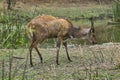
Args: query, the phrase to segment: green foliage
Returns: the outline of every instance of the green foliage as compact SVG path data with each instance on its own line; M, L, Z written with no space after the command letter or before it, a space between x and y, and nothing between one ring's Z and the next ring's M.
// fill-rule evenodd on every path
M95 26L98 25L104 24L105 22L104 23L103 19L108 17L112 12L112 8L104 6L99 6L95 5L97 6L85 7L82 8L78 7L47 7L43 6L39 7L33 7L32 10L18 10L6 11L0 18L0 48L12 48L27 47L30 43L30 41L27 36L25 30L26 24L32 19L36 16L44 14L51 15L59 17L65 17L69 18L72 22L73 24L82 26L84 27L85 25L89 26L91 25L89 20L83 20L83 18L85 19L90 17L93 16L98 17L96 18L102 19L102 22L95 22ZM49 45L53 47L55 42L52 38L51 40L46 40L41 46L41 47L45 47ZM102 38L98 39L102 41L99 41L100 43L109 41L107 40L101 40ZM80 44L84 42L79 40L77 41L76 39L76 42L74 41L75 43L79 43ZM102 35L101 37L103 37Z
M82 18L88 18L92 16L103 18L101 17L107 17L107 15L111 14L111 9L109 7L103 6L93 6L85 8L86 7L80 8L82 7L68 7L70 8L66 7L62 8L64 7L59 8L61 7L48 7L42 6L44 7L38 8L35 10L39 12L37 13L43 14L47 14L55 16L64 17L65 17L75 20L73 19L79 18L77 19Z
M25 18L26 16L25 14L21 13L18 11L10 11L10 12L8 11L7 13L2 16L1 16L0 20L1 24L0 23L1 28L0 29L0 35L1 33L0 38L0 45L1 43L0 48L6 47L7 48L16 48L21 46L21 47L25 46L24 43L28 41L27 40L25 29L25 26L27 21L29 17L27 15L27 18Z
M120 0L116 0L113 10L114 14L114 17L115 21L120 22Z

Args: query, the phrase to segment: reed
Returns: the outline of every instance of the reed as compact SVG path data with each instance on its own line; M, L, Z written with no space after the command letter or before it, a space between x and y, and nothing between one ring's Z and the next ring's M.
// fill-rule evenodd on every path
M115 4L113 8L114 18L114 19L116 22L120 22L120 0L115 0Z
M27 43L27 38L25 32L25 24L26 26L25 19L27 18L23 18L21 17L25 17L25 13L23 16L22 12L20 15L19 12L13 11L9 12L8 10L8 13L4 14L0 19L1 24L0 25L1 26L0 31L0 35L1 33L0 38L0 48L6 48L4 47L9 48L17 48L21 46L22 47L26 46L27 45L23 43Z

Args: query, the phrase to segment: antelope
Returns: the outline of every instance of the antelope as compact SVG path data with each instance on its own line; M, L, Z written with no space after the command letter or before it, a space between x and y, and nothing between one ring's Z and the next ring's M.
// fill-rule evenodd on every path
M78 38L87 39L92 43L94 44L96 42L95 33L94 27L93 25L93 21L91 18L92 26L92 27L87 29L81 28L77 28L74 26L73 25L69 20L61 18L57 18L52 16L46 15L42 16L39 16L31 20L28 24L26 28L28 35L31 40L31 44L29 49L30 53L30 65L33 66L32 59L32 50L34 47L37 52L40 58L41 63L43 63L43 59L41 54L39 50L38 49L38 44L42 43L45 39L52 38L56 38L57 40L56 44L57 48L57 52L56 61L57 65L59 65L59 52L61 44L63 44L65 48L68 60L71 62L72 61L68 53L67 43L66 39L71 38Z

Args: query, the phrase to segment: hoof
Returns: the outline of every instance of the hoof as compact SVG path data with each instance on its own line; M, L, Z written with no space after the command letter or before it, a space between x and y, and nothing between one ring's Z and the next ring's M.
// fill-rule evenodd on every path
M71 62L73 61L71 59L67 59Z
M56 64L59 65L61 64Z
M33 65L30 66L33 67Z
M31 67L33 67L33 64L30 64Z
M57 65L60 65L58 62Z

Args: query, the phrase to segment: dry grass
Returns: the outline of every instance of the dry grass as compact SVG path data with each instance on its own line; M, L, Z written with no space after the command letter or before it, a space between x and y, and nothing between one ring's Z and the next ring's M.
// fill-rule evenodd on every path
M64 48L61 48L59 59L60 63L60 65L56 65L55 61L56 53L56 49L54 48L40 49L41 52L44 60L44 64L40 64L39 58L36 52L34 50L33 53L33 57L34 67L30 67L29 62L26 64L26 58L28 51L28 49L20 49L12 50L4 49L0 50L0 53L1 57L0 59L2 62L3 56L5 60L5 65L4 65L6 76L5 74L6 79L8 76L7 72L9 72L9 62L8 55L12 53L13 54L12 61L12 76L14 73L14 77L15 76L13 80L21 80L21 77L24 70L25 64L27 67L25 75L25 79L32 80L107 80L105 79L112 80L116 80L120 79L119 72L120 74L120 69L119 71L120 65L120 61L119 57L120 57L119 53L120 49L120 44L116 43L106 43L106 44L90 46L87 45L85 46L72 47L74 48L69 47L69 51L71 58L74 61L72 62L68 62L68 60L67 60ZM0 63L1 66L3 64L1 63ZM19 58L16 58L17 57ZM22 58L24 59L21 59Z
M54 48L44 48L40 49L42 56L43 56L44 64L41 64L39 60L39 58L36 52L34 50L33 53L33 59L34 67L30 67L29 60L29 58L27 63L27 54L29 53L28 49L0 49L0 79L3 79L3 71L5 80L8 80L9 76L10 78L9 74L11 74L12 80L23 80L23 76L24 76L24 80L119 80L120 78L120 58L119 60L120 54L120 44L115 44L117 43L111 44L113 43L108 43L106 44L98 45L90 46L92 45L77 46L73 47L69 46L69 50L70 56L73 61L74 62L69 62L67 59L66 54L64 48L61 48L59 57L60 65L56 65L55 61L56 57L56 49ZM110 11L108 9L112 7L106 6L97 6L97 7L93 5L88 7L84 5L86 7L81 6L77 7L76 4L74 8L74 5L68 9L68 7L62 7L60 8L58 4L58 7L50 7L52 6L45 4L47 5L37 6L25 5L21 3L17 3L19 4L14 8L19 8L23 9L23 11L34 13L34 10L38 10L36 12L38 11L39 12L34 14L40 14L44 13L57 16L65 16L73 18L76 17L81 16L83 14L88 17L93 15L98 16L99 16L98 13L102 13L100 14L106 13L106 10ZM11 62L11 70L10 68L10 61ZM113 34L111 33L112 34L107 34L109 35ZM79 21L78 24L80 24ZM66 12L68 13L63 13ZM100 24L102 23L101 21ZM108 39L106 36L105 37Z

